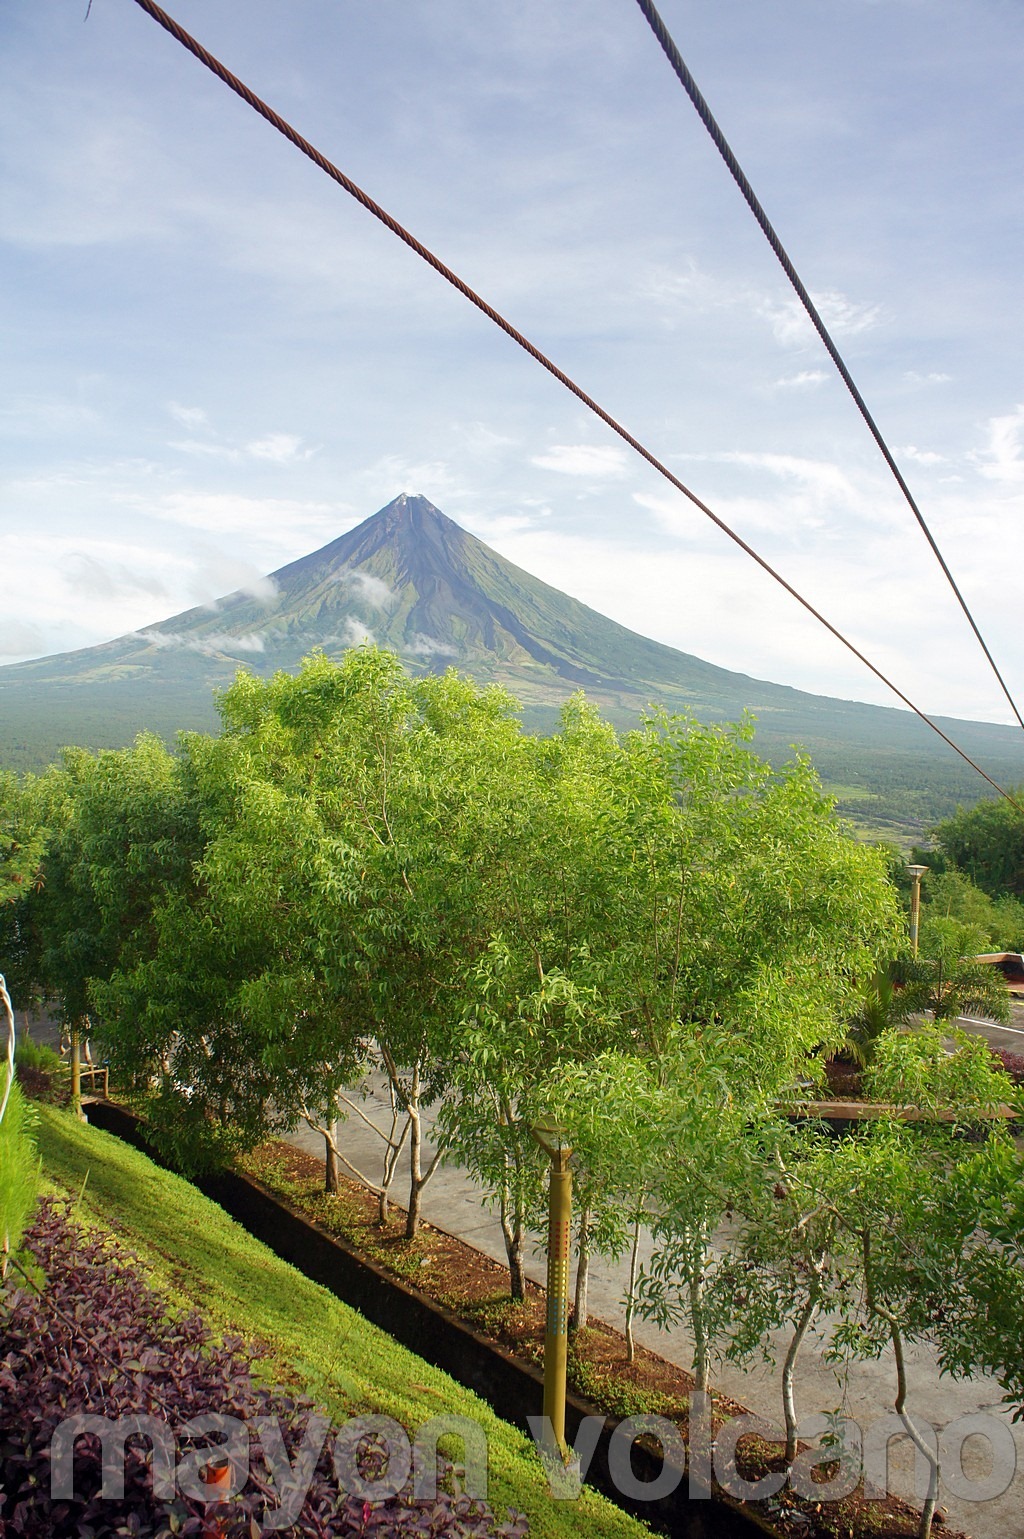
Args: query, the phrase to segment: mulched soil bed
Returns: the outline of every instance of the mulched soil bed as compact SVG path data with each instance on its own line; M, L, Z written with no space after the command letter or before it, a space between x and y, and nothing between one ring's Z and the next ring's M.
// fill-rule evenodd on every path
M544 1289L528 1281L525 1302L515 1305L508 1297L508 1270L468 1244L427 1223L413 1242L403 1239L404 1211L393 1207L388 1227L379 1226L377 1197L356 1182L342 1175L337 1196L324 1194L324 1166L316 1157L276 1140L265 1145L241 1162L241 1168L292 1204L327 1233L338 1235L369 1259L453 1311L468 1324L517 1356L537 1364L543 1360ZM600 1322L594 1322L575 1338L570 1353L569 1379L574 1389L612 1415L626 1416L648 1411L671 1418L686 1436L688 1397L694 1381L682 1368L638 1345L634 1364L628 1364L623 1334ZM867 1502L858 1492L838 1503L814 1504L784 1491L777 1498L751 1504L784 1535L808 1539L914 1539L919 1519L913 1508L896 1498ZM744 1439L739 1447L739 1471L747 1480L784 1467L781 1451L754 1439ZM715 1393L715 1426L747 1408ZM961 1532L948 1529L940 1511L935 1518L936 1529L950 1539L967 1539Z
M50 1104L65 1107L70 1103L70 1076L58 1076L43 1070L28 1067L23 1064L16 1064L16 1076L24 1094L31 1099Z

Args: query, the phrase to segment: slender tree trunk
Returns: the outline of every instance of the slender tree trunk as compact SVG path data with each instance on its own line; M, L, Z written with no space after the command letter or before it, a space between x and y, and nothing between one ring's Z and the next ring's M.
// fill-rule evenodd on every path
M785 1460L788 1466L797 1458L797 1431L798 1423L795 1405L795 1392L794 1387L796 1363L805 1337L818 1306L818 1293L816 1288L809 1296L800 1314L784 1361L782 1379L782 1395L786 1434Z
M641 1218L639 1212L634 1221L633 1237L631 1247L625 1322L625 1335L627 1350L627 1362L632 1365L635 1360L635 1339L633 1327L635 1316Z
M918 1532L918 1539L930 1539L938 1497L940 1467L937 1455L928 1447L906 1409L907 1384L902 1334L894 1316L883 1310L878 1310L888 1322L896 1361L898 1390L895 1402L895 1408L913 1443L926 1460L929 1470L928 1492L923 1506Z
M709 1386L710 1372L710 1351L703 1311L703 1277L698 1271L691 1276L689 1283L690 1310L694 1344L692 1368L695 1380L694 1387L698 1392L706 1392Z
M926 1461L929 1471L928 1491L922 1510L917 1539L930 1539L933 1521L938 1500L940 1464L937 1454L930 1449L906 1409L906 1403L908 1388L902 1332L895 1315L875 1299L871 1263L870 1230L863 1230L862 1235L866 1300L869 1310L888 1323L894 1354L897 1377L897 1391L894 1407L915 1447Z
M412 1093L407 1104L408 1118L407 1126L410 1132L410 1196L405 1235L408 1240L414 1238L421 1222L422 1212L422 1194L441 1162L444 1147L437 1148L424 1170L423 1165L423 1146L422 1123L419 1100L420 1092L420 1077L418 1066L414 1072Z
M378 1218L381 1227L387 1227L390 1215L390 1193L397 1172L398 1162L410 1132L411 1120L407 1118L400 1138L396 1142L393 1137L386 1148L384 1157L382 1181L379 1193Z
M387 1189L393 1174L393 1164L384 1186L379 1185L368 1177L343 1154L337 1143L337 1121L320 1121L308 1107L303 1107L301 1114L303 1119L312 1130L323 1137L325 1145L325 1192L335 1194L338 1190L340 1169L343 1165L353 1177L378 1197L379 1202L383 1202L386 1210ZM393 1154L395 1159L402 1146L400 1142ZM387 1161L384 1167L387 1173Z
M523 1267L524 1234L521 1226L515 1226L511 1236L506 1236L506 1248L510 1271L510 1298L518 1304L525 1301L525 1273Z
M590 1207L587 1203L581 1209L577 1251L577 1267L576 1271L572 1331L577 1332L587 1328L589 1318L588 1309L589 1271L591 1249L590 1244Z
M391 1188L396 1176L398 1163L411 1130L411 1119L407 1116L400 1136L395 1138L399 1116L399 1105L395 1087L392 1082L389 1086L392 1109L392 1122L390 1132L387 1136L383 1164L382 1180L378 1206L378 1220L381 1227L386 1227L389 1220L390 1210L389 1201Z
M4 977L0 972L0 1005L2 1005L6 1031L6 1044L4 1054L4 1081L0 1099L0 1121L3 1120L12 1090L15 1076L15 1045L16 1035L13 1008ZM4 1244L5 1255L8 1248L5 1235Z
M422 1188L423 1184L421 1166L422 1127L418 1105L410 1103L409 1108L410 1132L410 1178L409 1199L405 1231L405 1239L412 1240L416 1235L420 1221ZM418 1075L417 1073L414 1092L418 1093Z
M704 1283L704 1272L707 1255L707 1242L703 1224L699 1224L689 1231L691 1254L688 1288L691 1325L694 1343L693 1368L696 1391L705 1392L709 1389L710 1373L710 1349L704 1305L705 1294Z
M510 1273L510 1298L520 1304L525 1298L525 1275L523 1267L523 1255L525 1232L520 1200L513 1199L507 1180L501 1184L499 1215Z
M339 1165L335 1138L330 1134L325 1134L325 1192L330 1195L337 1195L339 1188Z
M385 1177L379 1208L380 1222L386 1223L388 1209L387 1192L394 1177L399 1154L407 1136L410 1144L410 1164L409 1195L405 1233L407 1239L415 1238L421 1221L422 1193L440 1163L440 1150L436 1153L424 1172L422 1165L422 1127L420 1101L421 1080L419 1063L414 1065L409 1086L403 1086L397 1064L391 1055L382 1045L381 1055L390 1083L394 1108L400 1102L408 1119L397 1147L392 1136L389 1145L391 1153L385 1160Z

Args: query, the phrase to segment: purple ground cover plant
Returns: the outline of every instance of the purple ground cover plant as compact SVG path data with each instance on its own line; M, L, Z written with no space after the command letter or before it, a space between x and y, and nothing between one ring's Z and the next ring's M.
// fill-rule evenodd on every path
M1024 1055L1003 1049L993 1049L993 1054L1014 1083L1019 1086L1024 1086Z
M102 1539L119 1534L138 1539L215 1535L228 1539L259 1539L262 1514L278 1505L258 1440L250 1444L249 1482L241 1494L217 1506L177 1493L171 1501L155 1496L146 1443L130 1439L125 1450L123 1499L101 1498L100 1440L92 1434L78 1437L74 1459L75 1499L57 1501L50 1496L50 1447L55 1429L68 1417L89 1413L111 1418L135 1415L158 1417L174 1429L179 1457L204 1445L181 1430L188 1421L212 1411L254 1425L259 1417L276 1419L290 1456L297 1452L313 1408L311 1401L256 1384L250 1372L253 1350L242 1340L215 1341L197 1312L172 1316L165 1300L142 1280L134 1260L113 1238L74 1223L67 1202L46 1199L24 1239L29 1260L20 1276L12 1267L0 1293L0 1539ZM527 1521L516 1514L499 1523L486 1505L458 1492L451 1465L439 1459L437 1497L415 1498L409 1484L383 1502L368 1502L340 1488L327 1448L319 1459L297 1521L283 1532L312 1539L364 1535L379 1539L522 1539ZM359 1467L366 1480L382 1472L387 1456L370 1445Z

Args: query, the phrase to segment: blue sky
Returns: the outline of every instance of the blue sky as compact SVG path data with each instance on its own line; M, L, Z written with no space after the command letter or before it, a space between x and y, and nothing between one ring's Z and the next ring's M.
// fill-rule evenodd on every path
M733 669L830 694L889 703L884 690L664 482L385 231L230 94L128 0L50 0L7 0L0 11L0 571L0 662L96 643L223 594L334 538L403 491L421 493L512 560L634 629ZM927 710L1004 721L1009 712L899 493L633 0L291 0L172 0L174 16L540 345L768 557ZM1024 695L1024 633L1018 619L1024 558L1023 7L1011 0L666 0L661 12L837 339L1018 697Z

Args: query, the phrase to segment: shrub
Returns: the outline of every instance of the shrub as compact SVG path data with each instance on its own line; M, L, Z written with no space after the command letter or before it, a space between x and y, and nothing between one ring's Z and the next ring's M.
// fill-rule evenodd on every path
M63 1062L58 1053L48 1046L36 1043L28 1033L24 1032L18 1040L15 1050L15 1061L17 1066L50 1074L60 1072L63 1067Z
M41 1290L28 1282L0 1296L3 1330L0 1374L0 1539L65 1539L126 1533L144 1539L199 1535L211 1524L226 1539L241 1539L259 1531L258 1513L275 1503L268 1470L255 1440L250 1453L249 1484L239 1497L215 1507L179 1494L170 1502L155 1497L146 1453L132 1441L125 1447L123 1500L101 1498L100 1442L94 1435L78 1437L74 1454L75 1501L50 1498L49 1451L55 1429L66 1417L81 1414L156 1416L170 1424L180 1454L204 1447L204 1440L181 1431L189 1420L214 1410L252 1424L258 1416L277 1419L290 1458L295 1459L312 1406L306 1401L256 1385L249 1370L253 1350L239 1339L215 1343L196 1312L172 1319L162 1298L142 1282L130 1258L111 1238L76 1226L63 1205L48 1199L24 1238L45 1281ZM499 1525L486 1505L442 1487L455 1485L452 1466L440 1460L437 1497L417 1500L407 1486L397 1495L374 1505L340 1489L326 1453L319 1460L297 1522L287 1532L316 1539L332 1536L418 1536L422 1539L520 1539L527 1527L521 1516ZM383 1456L371 1448L364 1474L370 1479Z

